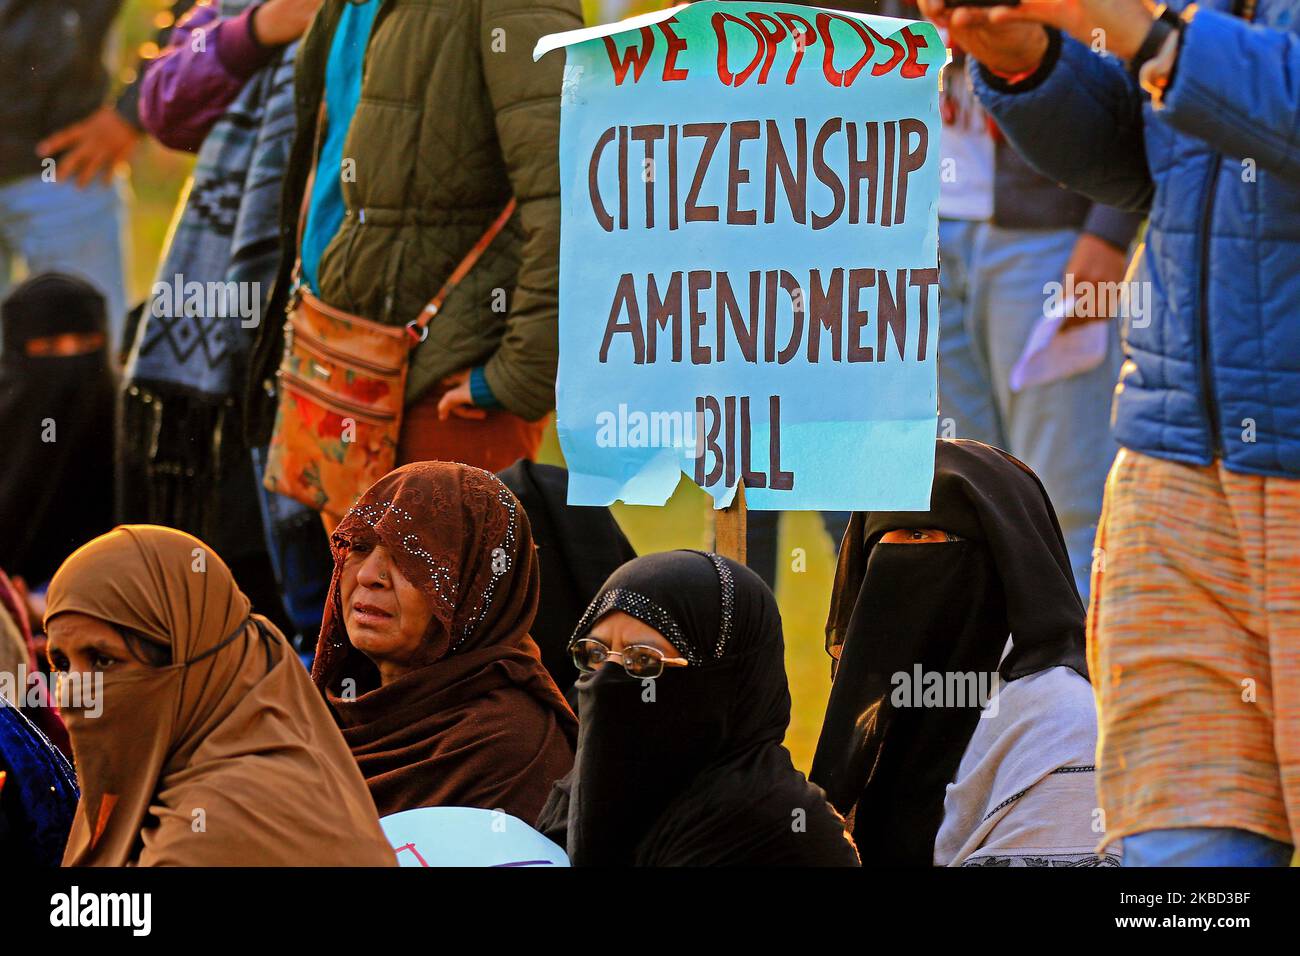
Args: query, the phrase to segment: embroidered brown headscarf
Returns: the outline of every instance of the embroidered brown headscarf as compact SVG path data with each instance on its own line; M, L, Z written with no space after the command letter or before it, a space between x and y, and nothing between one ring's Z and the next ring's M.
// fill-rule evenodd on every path
M417 462L398 468L370 487L331 536L336 562L312 676L326 694L382 815L425 806L460 806L502 810L532 824L543 806L553 782L570 771L576 737L576 719L541 663L539 650L528 634L539 604L539 570L527 517L512 493L493 474L471 466L442 462ZM348 552L356 545L385 546L401 574L424 593L434 609L425 637L434 662L379 687L374 665L348 641L341 599L341 575Z
M170 652L170 665L103 675L102 713L92 703L83 710L65 709L82 797L64 856L64 865L395 865L395 855L381 831L373 801L328 711L286 640L266 619L254 614L223 561L199 540L180 531L154 526L122 526L76 550L55 574L48 592L45 622L74 611L131 631Z

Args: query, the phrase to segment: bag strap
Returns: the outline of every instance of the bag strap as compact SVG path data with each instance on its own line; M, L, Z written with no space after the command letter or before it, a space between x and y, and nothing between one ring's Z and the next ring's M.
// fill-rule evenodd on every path
M429 323L439 312L445 299L472 269L491 243L504 227L515 211L517 204L516 199L512 197L445 282L416 318L407 323L406 329L415 345L427 339Z
M306 218L315 176L314 163L306 181L304 198L299 212L295 244L296 255L291 277L291 291L298 291L302 285L302 265L301 252Z

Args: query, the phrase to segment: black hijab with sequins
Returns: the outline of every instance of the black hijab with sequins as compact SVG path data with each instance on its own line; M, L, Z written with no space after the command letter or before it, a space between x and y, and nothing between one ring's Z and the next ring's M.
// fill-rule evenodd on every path
M829 807L822 792L796 771L782 742L791 715L780 615L772 593L753 571L719 556L690 550L647 555L626 564L609 578L578 625L573 640L585 637L600 618L619 610L658 630L690 663L669 669L654 682L631 678L615 663L579 679L579 739L574 771L556 787L537 825L565 847L574 865L857 865L857 855L844 831L844 821Z

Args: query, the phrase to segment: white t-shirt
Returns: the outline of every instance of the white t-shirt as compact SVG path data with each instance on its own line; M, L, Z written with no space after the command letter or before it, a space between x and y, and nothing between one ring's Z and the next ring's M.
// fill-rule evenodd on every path
M993 214L994 145L985 113L976 97L964 64L949 63L945 68L940 110L942 117L939 215L945 219L988 220ZM946 44L946 32L941 31Z
M1097 828L1095 765L1097 730L1093 690L1088 681L1067 667L1056 666L1002 685L975 729L956 776L946 791L943 820L935 841L934 862L937 866L1115 866L1120 860L1119 847L1111 847L1100 858L1095 851L1104 836Z

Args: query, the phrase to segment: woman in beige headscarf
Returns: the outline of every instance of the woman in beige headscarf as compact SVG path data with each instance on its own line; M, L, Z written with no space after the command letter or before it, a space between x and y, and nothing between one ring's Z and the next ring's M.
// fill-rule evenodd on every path
M253 614L225 564L198 539L175 530L152 526L123 526L84 545L63 563L49 586L45 621L50 661L65 685L63 697L82 795L63 862L70 865L394 865L396 859L379 826L375 807L353 758L306 673L282 635L263 617Z

